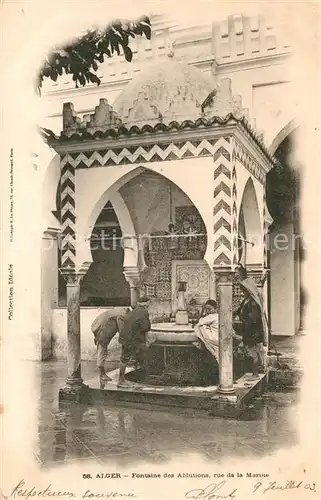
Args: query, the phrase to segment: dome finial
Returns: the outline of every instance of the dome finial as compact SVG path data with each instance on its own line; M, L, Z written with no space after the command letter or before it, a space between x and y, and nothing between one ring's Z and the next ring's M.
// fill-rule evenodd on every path
M167 47L167 57L171 59L174 58L175 53L174 52L174 45L176 41L176 40L172 41L169 41Z

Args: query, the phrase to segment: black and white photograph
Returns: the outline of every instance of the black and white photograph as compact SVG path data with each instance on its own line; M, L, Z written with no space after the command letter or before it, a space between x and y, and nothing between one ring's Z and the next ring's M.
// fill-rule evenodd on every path
M0 485L0 498L134 498L141 500L282 498L303 500L317 498L320 456L319 433L320 266L319 207L320 153L318 143L320 103L320 2L223 3L209 2L119 4L106 1L32 2L2 2L3 120L2 173L3 205L2 312L1 355L2 359L1 406L3 480Z

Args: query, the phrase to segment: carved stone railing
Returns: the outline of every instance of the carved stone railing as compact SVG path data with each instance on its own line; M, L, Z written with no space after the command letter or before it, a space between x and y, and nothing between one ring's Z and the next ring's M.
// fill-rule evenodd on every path
M94 113L84 115L82 119L77 116L72 103L64 103L63 108L63 131L72 133L74 131L84 129L90 129L92 132L96 130L110 128L118 128L122 123L117 114L109 104L107 99L100 99L99 105L95 107Z
M191 64L206 64L211 65L215 60L218 65L223 65L228 63L255 59L278 54L285 54L291 52L291 47L289 43L283 43L280 38L281 34L276 34L275 28L267 23L263 16L251 16L233 15L223 21L210 23L202 26L184 27L166 21L160 22L161 16L157 16L154 26L152 18L152 26L153 34L151 40L137 37L131 41L131 48L133 52L133 61L129 64L122 55L109 58L99 67L98 74L102 79L102 87L106 83L126 81L135 77L148 62L154 62L164 60L168 55L169 49L174 41L175 59L187 61ZM74 88L74 83L70 78L62 76L57 83L44 82L44 90L67 90Z
M250 17L239 15L228 16L226 21L218 23L213 23L213 54L217 63L221 64L268 56L275 54L285 53L291 50L290 44L283 44L277 35L273 26L269 25L263 16L256 16Z

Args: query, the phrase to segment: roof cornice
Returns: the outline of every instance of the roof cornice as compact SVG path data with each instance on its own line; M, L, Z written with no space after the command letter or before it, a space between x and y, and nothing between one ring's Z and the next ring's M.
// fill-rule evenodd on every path
M181 122L173 121L167 125L158 122L156 125L132 126L128 128L122 125L117 128L113 128L89 131L87 128L82 131L76 131L67 136L63 131L59 137L47 134L47 143L52 147L60 154L64 154L70 152L99 151L101 149L112 149L137 146L141 145L162 144L187 140L200 139L198 138L206 139L212 137L236 134L237 129L247 140L257 150L262 163L263 159L270 164L270 168L278 162L269 152L262 139L250 125L244 117L239 117L230 112L225 118L215 116L209 119L204 118L200 118L195 121L188 120Z

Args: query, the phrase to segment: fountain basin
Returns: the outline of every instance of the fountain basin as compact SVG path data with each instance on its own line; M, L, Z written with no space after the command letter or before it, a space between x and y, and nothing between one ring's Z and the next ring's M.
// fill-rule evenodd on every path
M197 336L195 335L194 328L190 325L177 325L174 323L169 322L167 323L156 323L151 325L151 330L148 335L152 338L154 342L179 343L191 343L197 341Z
M175 323L168 322L166 323L156 323L151 325L151 330L147 333L146 340L148 348L146 359L146 369L143 375L144 379L144 383L159 386L168 386L173 385L177 386L196 385L203 386L216 385L218 378L218 366L216 361L210 353L205 349L198 349L194 344L198 339L191 325L178 325ZM134 372L131 376L132 380L139 380L139 373Z

